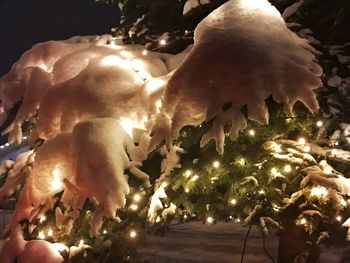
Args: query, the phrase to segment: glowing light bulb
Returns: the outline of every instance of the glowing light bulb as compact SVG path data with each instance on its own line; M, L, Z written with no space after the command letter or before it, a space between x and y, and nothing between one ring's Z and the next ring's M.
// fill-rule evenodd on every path
M137 232L133 230L132 229L129 233L129 235L131 238L135 238L137 236Z
M133 199L135 202L139 202L141 200L141 196L138 194L134 194Z
M41 239L45 239L45 235L43 231L40 231L38 234L38 238Z
M155 221L157 222L155 223L159 223L161 220L161 219L158 215Z
M159 42L159 44L163 46L167 44L165 43L167 43L165 39L161 39Z
M138 205L134 204L133 203L130 207L131 210L136 211L138 209Z
M39 220L40 223L44 222L46 220L46 216L44 215L42 215Z
M192 171L190 170L186 170L185 175L186 177L190 177L192 175Z
M57 168L55 168L52 172L53 181L52 179L51 184L51 188L55 191L62 189L63 185L61 181L61 174L59 169Z
M307 222L305 218L303 218L300 220L300 224L305 225Z
M185 192L188 193L190 192L190 189L189 188L185 188Z
M303 145L307 142L306 141L305 138L302 137L298 139L298 142Z
M198 180L199 176L198 175L194 175L191 179L192 182L196 182L194 181Z
M255 137L255 130L251 129L248 131L248 134L253 137L254 135Z
M213 167L217 169L218 167L219 169L220 163L221 162L216 161L213 162Z
M103 234L107 234L107 230L103 230Z
M341 216L337 216L336 219L338 222L342 221L342 217Z
M186 214L182 217L185 219L189 218L188 217Z
M212 224L214 221L213 217L209 216L210 217L207 217L206 221L208 224Z
M318 127L322 127L323 126L323 122L320 120L316 122L316 126Z
M335 145L338 146L339 144L338 140L337 142L336 140Z
M51 229L50 228L47 234L47 236L52 237L53 235L53 230Z
M262 195L266 193L265 192L264 190L259 190L259 192L258 193Z
M79 242L78 246L83 246L85 242L84 241L82 238Z
M309 145L305 145L307 146L304 146L304 152L310 152L311 151L311 147Z
M231 205L236 205L237 204L237 200L234 198L230 200Z
M147 50L143 50L142 53L142 55L147 55L148 53L148 51Z
M313 187L311 190L310 195L312 196L321 197L325 197L323 196L327 195L328 192L326 188L321 186L316 186L318 187Z
M237 162L242 166L246 165L245 164L245 160L246 159L242 158Z
M276 175L278 172L277 168L273 167L272 169L271 167L271 173L272 175Z
M163 181L161 185L164 189L165 188L168 186L168 182L164 181L164 183Z
M292 171L292 169L291 165L288 164L284 166L284 170L287 174L288 173Z

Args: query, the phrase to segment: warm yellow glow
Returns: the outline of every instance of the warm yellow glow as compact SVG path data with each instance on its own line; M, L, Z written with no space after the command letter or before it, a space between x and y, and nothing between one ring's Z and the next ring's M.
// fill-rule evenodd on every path
M38 236L39 239L45 239L45 235L43 231L39 231Z
M190 170L186 170L185 172L185 176L188 177L190 177L192 175L192 171Z
M138 210L138 205L134 204L132 204L131 206L130 204L130 209L134 211Z
M307 146L304 146L304 152L310 152L311 151L311 147L309 145L305 145Z
M46 216L44 215L42 215L39 220L40 223L44 222L46 220Z
M61 243L54 243L50 244L52 245L54 249L60 252L61 252L68 249L69 248L65 247L67 246Z
M120 53L124 58L128 58L129 59L134 57L134 55L130 52L125 50L121 50Z
M292 171L292 169L291 165L288 164L284 166L284 170L287 174L288 173Z
M324 166L323 172L326 174L332 174L333 171L331 167L330 166L326 166L325 168Z
M131 238L135 238L137 236L137 232L133 230L131 230L129 234L129 235Z
M213 167L217 169L218 167L219 169L220 163L219 161L218 161L214 161L213 163Z
M185 188L185 192L188 193L190 192L190 189L189 188Z
M259 190L259 192L258 193L262 195L263 194L265 194L265 191L263 190Z
M142 55L147 55L148 53L148 51L147 50L143 50L142 53Z
M303 218L300 220L300 224L305 225L307 222L305 218Z
M323 126L323 122L319 120L319 121L316 122L316 126L318 127L322 127Z
M161 39L159 42L160 45L166 45L166 40L165 39Z
M112 66L121 65L125 65L126 61L118 56L114 55L110 55L105 57L101 60L101 65L104 66Z
M281 145L276 143L277 142L273 142L271 147L273 151L278 152L282 152L282 150Z
M298 139L298 142L303 145L307 142L306 141L305 138L302 137Z
M122 127L127 134L131 137L132 137L132 133L134 128L143 129L145 128L145 124L147 120L147 118L143 118L141 121L137 120L137 117L133 118L135 119L122 117L119 120L119 122Z
M47 236L49 236L49 237L53 236L53 230L52 229L48 229L50 230L48 231Z
M186 214L182 217L185 219L189 218L188 217Z
M311 190L310 195L312 196L321 197L325 197L323 196L327 195L328 192L326 188L322 186L315 186L317 187L313 187Z
M56 191L62 189L63 187L61 176L61 172L59 168L56 167L52 172L52 176L53 178L51 182L51 186L52 190Z
M161 219L158 215L155 221L158 223L162 220Z
M84 241L82 238L79 242L78 246L83 246L85 242Z
M138 194L134 194L133 199L135 202L139 202L141 200L141 196Z
M107 230L103 230L103 234L107 234Z
M237 200L234 198L230 200L231 205L236 205L237 204Z
M162 87L164 86L165 82L163 79L155 79L153 80L152 80L148 82L147 82L146 86L146 90L148 94L150 94L158 90Z
M249 136L250 135L251 136L255 136L255 130L251 129L248 131Z
M338 222L342 221L342 217L341 216L337 216L336 219Z
M212 224L214 221L213 217L209 216L210 217L207 217L206 221L207 223Z
M165 188L168 186L168 182L164 181L164 183L163 181L161 185L164 189Z
M246 161L244 160L246 159L242 158L240 159L239 159L238 163L240 164L238 165L244 166Z
M198 175L194 175L191 179L191 181L196 182L194 181L198 180L199 176Z

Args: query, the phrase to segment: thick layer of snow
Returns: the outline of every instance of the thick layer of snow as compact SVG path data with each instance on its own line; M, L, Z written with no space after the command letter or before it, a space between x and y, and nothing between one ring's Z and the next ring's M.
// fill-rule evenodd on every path
M218 152L223 153L224 137L224 125L229 124L232 128L230 134L232 139L236 138L238 131L246 127L245 118L240 111L243 106L248 105L248 118L262 124L268 123L269 116L265 101L271 95L276 102L283 103L287 112L291 112L294 104L298 101L303 102L310 111L314 112L318 111L318 104L313 90L322 85L319 77L322 73L322 69L315 61L315 57L307 41L300 38L288 29L279 13L268 1L241 0L227 2L208 15L197 27L195 31L195 40L193 48L185 60L170 79L163 96L163 105L157 122L156 133L151 145L157 145L164 138L169 145L178 137L179 132L185 125L198 125L202 122L216 117L212 130L203 138L202 145L206 144L210 139L216 139ZM226 103L232 103L232 107L228 111L223 111L222 106Z

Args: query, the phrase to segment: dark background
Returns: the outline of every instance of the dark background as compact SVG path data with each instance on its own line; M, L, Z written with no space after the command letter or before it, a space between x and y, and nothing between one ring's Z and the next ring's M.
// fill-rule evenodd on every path
M114 5L97 2L93 0L0 0L0 77L9 71L11 66L24 52L32 47L35 43L43 41L65 39L75 35L88 35L110 33L110 29L119 24L119 9Z

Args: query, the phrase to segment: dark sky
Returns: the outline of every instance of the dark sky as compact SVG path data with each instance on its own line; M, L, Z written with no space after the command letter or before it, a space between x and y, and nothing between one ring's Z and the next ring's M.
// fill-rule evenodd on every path
M75 35L87 35L109 33L111 27L118 25L119 21L119 12L117 7L97 2L93 0L0 0L0 77L8 72L11 66L21 55L25 51L29 49L36 43L41 41L52 40L65 39Z

